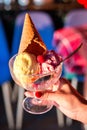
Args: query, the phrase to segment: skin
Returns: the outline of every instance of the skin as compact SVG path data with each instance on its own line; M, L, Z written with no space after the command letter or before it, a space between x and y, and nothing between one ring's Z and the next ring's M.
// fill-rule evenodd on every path
M85 124L87 124L87 100L82 97L76 90L77 89L74 89L73 85L72 87L68 80L64 79L65 78L60 78L59 82L58 83L59 88L58 89L56 92L46 92L42 94L40 98L46 100L51 100L57 108L67 116L72 119L77 120ZM28 91L26 91L25 94L25 96L29 97L33 97L34 95L34 94ZM60 86L59 84L60 81Z

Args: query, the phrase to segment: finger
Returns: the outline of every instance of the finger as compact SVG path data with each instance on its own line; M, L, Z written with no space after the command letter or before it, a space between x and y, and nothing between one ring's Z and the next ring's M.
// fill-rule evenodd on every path
M34 92L27 91L23 94L27 97L34 97Z
M23 94L28 97L32 97L37 96L35 97L39 98L44 94L40 91L34 92L27 91Z
M57 92L47 92L43 93L44 94L40 97L43 99L55 101L57 100L58 96L56 93Z
M47 92L43 93L43 95L41 97L42 100L49 100L54 102L58 104L59 105L64 104L66 101L68 97L68 95L63 92L58 91L56 92Z

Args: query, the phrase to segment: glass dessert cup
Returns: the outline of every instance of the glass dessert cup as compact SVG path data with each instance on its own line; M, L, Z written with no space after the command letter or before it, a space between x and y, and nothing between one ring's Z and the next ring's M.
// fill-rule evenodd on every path
M34 93L34 96L36 92L40 92L43 93L47 91L57 91L58 89L58 85L54 85L58 82L62 72L62 63L61 63L57 66L55 70L48 73L41 74L37 74L21 75L22 74L18 75L18 77L14 74L13 67L16 56L16 55L12 57L9 61L9 66L11 75L16 84L17 84L22 87L26 90L31 92ZM53 102L51 101L45 100L47 99L43 100L41 99L36 97L36 96L32 97L27 97L24 99L22 104L25 111L26 111L33 114L42 114L47 112L52 109L53 105Z

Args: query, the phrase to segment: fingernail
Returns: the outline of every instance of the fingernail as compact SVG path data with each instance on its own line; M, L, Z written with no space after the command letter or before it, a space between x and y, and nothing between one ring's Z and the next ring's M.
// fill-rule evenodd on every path
M38 90L35 94L36 97L39 98L44 94L42 92L38 92Z

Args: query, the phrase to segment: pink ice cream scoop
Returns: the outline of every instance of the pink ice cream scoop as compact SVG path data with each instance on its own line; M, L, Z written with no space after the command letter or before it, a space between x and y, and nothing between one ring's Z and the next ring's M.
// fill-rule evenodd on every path
M61 76L62 70L62 66L61 62L62 60L61 56L58 55L55 51L51 50L49 51L48 51L42 55L39 55L37 58L37 60L40 65L40 77L36 80L35 81L33 84L33 89L34 87L36 91L37 90L40 88L44 90L45 87L45 90L50 90L54 91L58 88L54 86L56 85L52 85L54 84L58 81L60 76Z

